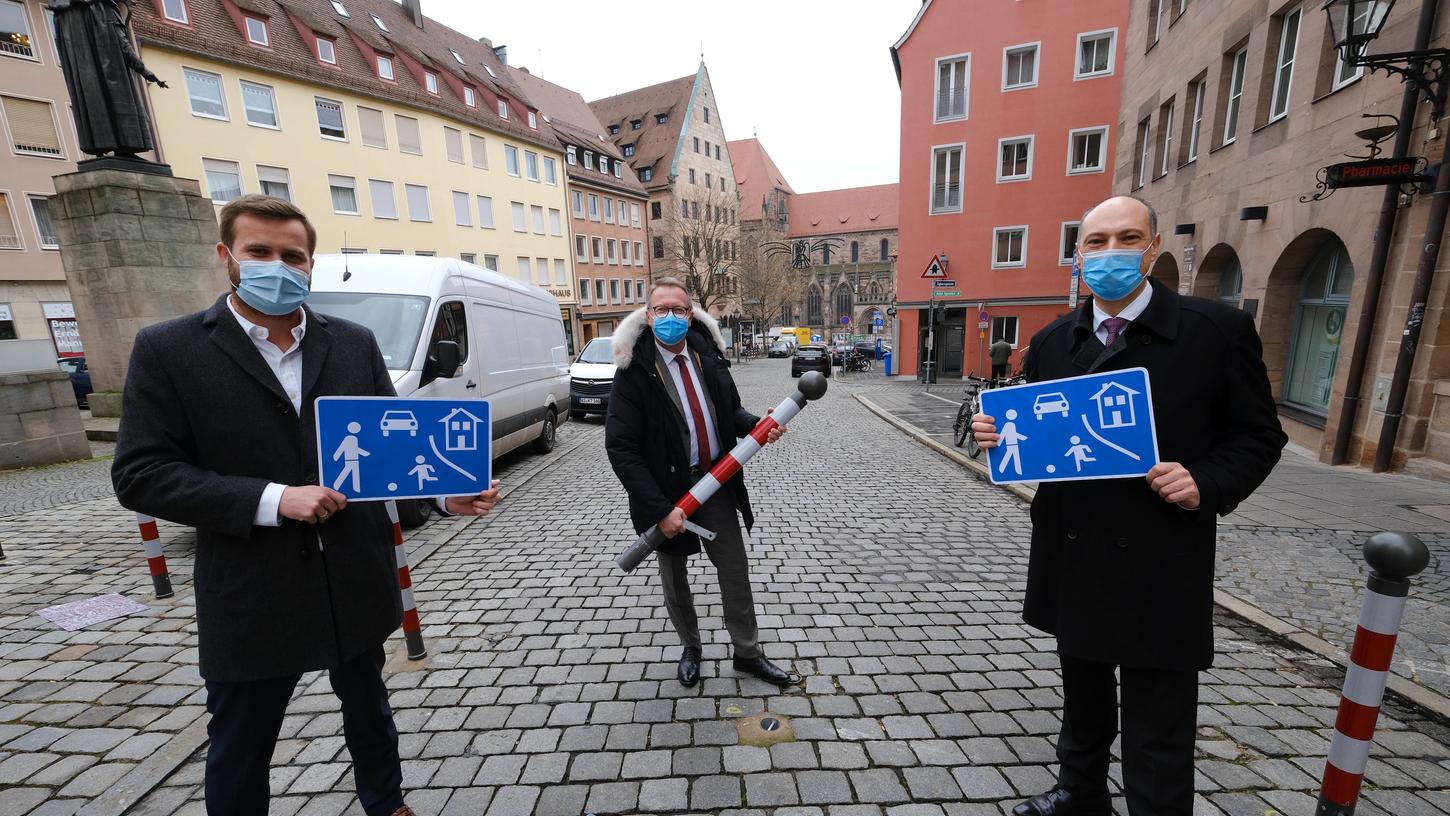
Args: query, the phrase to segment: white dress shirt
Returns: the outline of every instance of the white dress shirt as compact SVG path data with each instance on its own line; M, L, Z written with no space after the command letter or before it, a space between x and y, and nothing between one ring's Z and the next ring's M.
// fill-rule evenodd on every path
M306 311L301 309L301 322L291 330L293 343L285 353L269 340L270 330L251 322L240 313L229 296L226 303L235 318L278 380L296 412L300 415L302 398L302 343L307 327ZM254 520L254 526L280 526L281 520L279 509L281 496L287 485L271 483L264 489Z
M712 452L717 460L722 453L701 374L690 355L687 347L680 353L673 352L657 342L657 350L663 363L670 374L680 397L690 434L689 460L692 467L708 469L711 463L700 463L698 439L699 429L695 427L693 416L680 372L680 365L674 361L680 357L689 368L692 384L700 405L706 427L704 431Z
M1151 299L1153 289L1150 282L1137 297L1119 312L1116 316L1126 320L1130 323L1138 318L1146 309ZM1114 316L1105 312L1099 304L1098 299L1094 296L1092 303L1096 338L1106 346L1108 330L1104 325L1104 321ZM1123 330L1127 328L1125 323Z

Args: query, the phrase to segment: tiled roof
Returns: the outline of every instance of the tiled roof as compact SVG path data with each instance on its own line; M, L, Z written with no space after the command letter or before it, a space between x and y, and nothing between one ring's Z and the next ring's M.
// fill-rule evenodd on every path
M653 179L644 185L651 190L669 186L668 167L660 164L661 159L673 158L681 132L681 117L685 115L698 73L588 103L604 127L619 126L619 133L612 137L616 145L635 144L635 155L628 160L636 172L648 167L653 167ZM667 124L659 125L656 117L661 114L668 114ZM630 123L635 120L641 120L641 130L633 130Z
M796 194L790 200L789 237L810 236L897 229L899 225L898 183L800 194Z
M761 218L764 197L773 189L781 189L794 195L793 190L759 140L755 138L728 141L727 147L735 175L735 179L741 198L738 216L740 220L753 221Z
M190 23L184 27L161 19L154 3L135 3L133 25L139 40L146 46L179 50L257 70L267 71L313 85L335 88L422 109L558 150L558 143L548 128L531 129L527 123L527 109L538 109L515 83L487 40L474 39L425 17L422 30L414 25L410 13L395 0L340 0L350 15L342 18L327 0L186 0ZM270 48L250 46L231 15L242 11L268 18ZM374 50L407 58L394 67L396 82L381 80L359 42ZM310 39L319 34L335 40L337 67L319 62ZM439 93L433 95L404 63L408 59L440 74ZM478 107L469 108L461 97L463 84L476 86ZM499 117L495 100L498 93L512 101L511 117ZM369 15L376 15L389 29L381 32ZM465 61L461 66L451 55L450 48ZM171 93L186 93L175 83Z
M598 120L592 109L577 92L535 76L525 68L509 67L509 76L528 96L548 119L548 125L562 143L592 150L625 162L621 152L609 138L606 129ZM621 178L585 168L582 164L570 165L564 165L570 178L629 192L642 197L646 195L646 191L631 168L623 173Z

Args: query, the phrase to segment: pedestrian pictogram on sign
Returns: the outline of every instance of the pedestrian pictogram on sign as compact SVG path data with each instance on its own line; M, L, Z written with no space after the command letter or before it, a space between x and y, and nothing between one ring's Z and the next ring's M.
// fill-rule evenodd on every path
M489 403L481 400L411 399L376 397L324 397L316 400L316 420L320 474L319 484L341 492L351 501L365 501L471 495L489 488L491 477L491 413Z
M923 278L944 278L946 275L946 261L939 255L934 255L922 275Z

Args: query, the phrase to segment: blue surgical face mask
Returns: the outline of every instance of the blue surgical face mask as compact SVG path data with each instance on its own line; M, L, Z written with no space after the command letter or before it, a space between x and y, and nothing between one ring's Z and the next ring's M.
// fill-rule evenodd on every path
M1112 249L1080 253L1083 280L1096 296L1102 300L1111 302L1120 300L1133 292L1143 280L1142 264L1145 251L1136 249Z
M652 324L653 330L656 337L661 343L667 346L675 345L685 338L689 325L688 319L677 316L672 313L661 317L655 317Z
M292 313L305 302L310 292L309 278L305 272L290 266L281 261L239 260L232 256L239 268L239 282L236 287L237 295L249 306L264 314L275 316L284 316Z

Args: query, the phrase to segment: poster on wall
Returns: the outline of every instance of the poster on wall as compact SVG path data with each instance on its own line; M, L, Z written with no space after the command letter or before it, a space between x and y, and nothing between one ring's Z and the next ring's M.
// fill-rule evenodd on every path
M58 358L79 357L84 356L84 351L72 303L42 303L43 312L48 324Z

